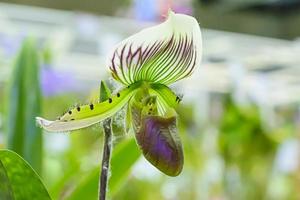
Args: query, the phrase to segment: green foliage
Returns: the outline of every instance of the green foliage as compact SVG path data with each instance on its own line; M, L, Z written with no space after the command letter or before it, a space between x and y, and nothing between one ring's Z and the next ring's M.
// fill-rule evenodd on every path
M9 93L8 110L8 148L13 150L23 157L29 162L39 174L41 170L42 156L42 140L41 129L36 126L35 117L40 114L41 96L39 80L39 66L37 50L36 51L34 42L30 40L26 40L23 45L15 63L13 75L11 79L11 85Z
M73 200L92 199L97 199L98 197L98 191L99 173L99 168L101 167L96 167L95 169L90 172L86 178L78 184L78 185L69 197L65 198L68 200Z
M109 195L113 196L124 183L127 179L130 170L135 163L137 161L141 154L140 150L138 148L134 138L129 138L131 139L125 140L121 143L114 149L111 161L111 175L109 183Z
M17 154L9 150L0 150L0 200L29 200L34 199L45 200L49 200L51 199L45 187L36 173L30 166L26 161L25 161Z
M253 106L245 107L240 107L235 104L234 103L231 98L227 98L224 106L225 108L223 117L220 126L220 133L219 144L220 150L225 162L225 167L229 174L234 171L239 174L242 187L240 186L238 192L231 193L230 191L237 191L237 187L229 183L230 181L225 179L225 189L229 191L230 199L262 199L265 195L268 178L271 175L273 159L274 159L277 145L277 143L269 137L270 133L262 127L262 125L257 107Z
M122 199L123 200L159 200L166 199L161 192L162 188L161 186L162 182L160 181L151 181L146 179L140 179L137 177L130 177L130 178L127 183L128 187L125 188L116 194L112 199L114 200L118 200ZM190 200L190 198L185 197L181 198L179 197L176 199L183 199ZM173 198L168 198L171 199Z
M129 138L131 139L126 139L119 143L116 147L112 153L111 164L111 176L109 180L109 188L108 193L112 198L124 184L126 181L131 168L140 156L140 152L134 139L135 138ZM99 168L97 167L91 171L89 175L81 182L78 185L72 193L67 199L70 200L93 199L97 199L98 193Z

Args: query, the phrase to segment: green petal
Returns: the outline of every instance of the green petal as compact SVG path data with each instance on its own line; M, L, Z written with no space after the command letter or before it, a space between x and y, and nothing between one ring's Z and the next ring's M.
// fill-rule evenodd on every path
M170 107L171 108L176 108L180 102L181 100L181 98L174 93L169 87L162 84L151 84L151 88L150 92L152 95L156 95L158 97L158 101L165 107L165 110Z
M149 93L148 90L144 90L142 89L138 91L130 101L129 105L131 113L132 125L134 131L135 133L138 129L139 130L141 122L141 115L143 107L144 106L142 102L145 97L149 97Z
M181 100L181 98L176 95L169 87L162 84L148 84L144 82L144 83L141 90L135 94L134 98L132 98L131 102L128 109L130 110L133 109L130 113L132 114L129 115L133 115L132 113L139 113L135 110L147 110L147 105L144 103L146 102L150 99L155 97L155 101L152 105L154 110L156 111L151 113L154 114L158 114L162 116L166 114L167 111L171 109L171 108L176 109ZM129 116L134 119L133 120L133 126L135 126L140 123L135 121L141 116Z
M56 121L51 121L38 117L36 119L37 123L43 128L48 131L53 132L64 132L84 128L94 124L103 120L110 117L118 111L125 105L127 104L131 97L135 94L139 87L141 83L135 83L120 91L116 94L112 96L107 100L103 102L80 106L74 108L70 110L62 116Z
M143 81L166 84L170 84L191 75L196 67L199 65L201 59L202 49L201 31L198 23L195 18L186 15L170 12L167 20L161 24L144 30L130 37L119 44L112 53L108 64L109 64L113 78L126 85L130 84L137 81Z

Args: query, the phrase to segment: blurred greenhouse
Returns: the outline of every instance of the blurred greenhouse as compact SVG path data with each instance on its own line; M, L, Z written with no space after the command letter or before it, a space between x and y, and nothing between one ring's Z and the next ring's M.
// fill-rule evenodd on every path
M112 90L116 91L120 86L111 78L106 61L109 54L118 43L136 32L164 21L170 8L177 13L182 13L193 16L197 19L201 26L203 45L202 49L203 57L200 65L189 78L184 79L171 85L172 90L182 99L177 110L179 135L183 146L184 162L182 173L175 177L168 176L158 170L147 161L136 144L134 133L126 133L125 108L112 117L113 145L107 195L108 199L121 200L258 200L300 200L300 36L300 0L246 0L166 0L86 1L0 0L0 149L11 149L28 162L40 177L52 199L77 200L98 198L98 185L104 140L103 121L91 127L67 133L51 133L43 130L35 123L35 118L40 115L53 120L71 107L98 101L101 81L105 81ZM0 151L0 199L23 199L5 192L7 187L4 182ZM43 199L33 195L31 199Z

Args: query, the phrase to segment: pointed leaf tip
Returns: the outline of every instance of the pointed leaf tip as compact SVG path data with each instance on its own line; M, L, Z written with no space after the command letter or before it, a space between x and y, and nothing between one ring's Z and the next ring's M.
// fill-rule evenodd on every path
M101 81L100 90L100 102L103 102L107 100L111 95L111 91L110 90L105 82L106 81Z

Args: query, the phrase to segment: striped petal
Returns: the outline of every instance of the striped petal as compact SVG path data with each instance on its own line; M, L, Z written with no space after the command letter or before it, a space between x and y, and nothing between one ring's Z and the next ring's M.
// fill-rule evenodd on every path
M123 84L128 85L137 81L144 81L165 84L167 85L191 75L197 65L198 66L201 59L202 47L201 33L199 25L195 18L181 14L176 14L170 11L169 16L165 22L161 24L144 30L132 36L118 44L111 56L108 64L110 68L112 75L115 79Z
M120 91L116 94L105 101L100 103L90 104L76 107L71 109L57 120L53 121L50 121L40 117L37 117L36 120L39 125L46 130L52 132L65 132L79 129L87 127L103 120L113 115L114 114L127 104L130 99L136 92L140 88L140 83L136 83Z

